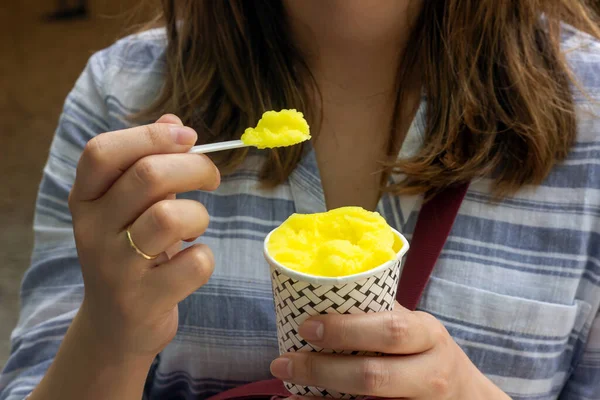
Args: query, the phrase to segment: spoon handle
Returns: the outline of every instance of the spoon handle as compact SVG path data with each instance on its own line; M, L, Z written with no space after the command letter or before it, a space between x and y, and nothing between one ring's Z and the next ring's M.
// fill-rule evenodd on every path
M189 153L202 154L220 151L234 149L238 148L247 147L241 140L231 140L233 141L228 141L209 144L195 146L190 149Z

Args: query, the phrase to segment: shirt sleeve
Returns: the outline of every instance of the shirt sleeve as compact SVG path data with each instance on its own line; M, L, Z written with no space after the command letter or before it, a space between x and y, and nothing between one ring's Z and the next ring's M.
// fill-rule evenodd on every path
M571 375L558 400L596 400L600 399L600 311L596 316L592 324L591 328L583 354Z
M39 382L54 359L60 344L83 298L83 283L72 230L72 219L66 202L75 177L76 165L87 141L92 137L107 130L107 110L102 91L103 63L104 51L94 54L66 100L52 144L39 189L36 205L34 223L34 247L31 264L23 279L21 289L21 307L19 321L11 336L11 354L0 376L0 400L25 399Z

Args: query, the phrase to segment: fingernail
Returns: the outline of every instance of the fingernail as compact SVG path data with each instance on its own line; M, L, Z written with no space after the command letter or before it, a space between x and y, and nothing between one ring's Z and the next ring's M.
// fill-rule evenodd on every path
M319 341L323 339L324 333L324 324L319 321L310 320L306 320L299 328L299 333L301 337L308 341Z
M274 360L271 364L271 373L276 377L280 379L287 379L291 378L291 361L287 358L279 358Z
M192 128L176 125L170 125L169 128L171 134L174 142L181 145L191 145L195 144L197 137L196 133Z

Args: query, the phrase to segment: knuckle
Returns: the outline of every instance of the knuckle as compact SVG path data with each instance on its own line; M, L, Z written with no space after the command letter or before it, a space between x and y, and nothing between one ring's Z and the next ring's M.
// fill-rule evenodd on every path
M318 357L306 354L300 357L300 369L299 371L294 368L294 374L297 374L301 376L305 382L314 382L318 375L317 371L318 365L317 366ZM294 365L295 363L291 364Z
M395 345L403 341L408 337L409 333L409 329L408 324L405 317L401 313L397 312L391 312L382 314L383 322L383 329L385 338L390 342L386 343L390 345Z
M198 246L193 253L193 264L198 284L201 286L207 283L211 275L214 268L214 258L210 249L206 246Z
M145 157L140 160L134 165L133 169L134 175L136 179L142 186L153 187L157 186L161 179L159 170L151 157Z
M102 164L105 162L107 157L104 144L102 135L94 137L87 142L84 148L82 158L89 160L90 164L94 167Z
M337 335L337 338L329 338L329 340L340 342L339 343L341 347L347 347L350 343L351 340L350 335L351 329L350 322L349 318L342 317L338 319L338 328L334 330L331 330L334 335Z
M451 386L448 371L444 368L438 367L436 368L432 368L429 375L427 379L428 386L432 395L432 398L441 399L447 399L451 390Z
M383 393L390 382L390 375L389 371L385 366L383 362L375 357L365 359L362 369L362 377L364 390L364 394L371 395L377 395Z
M177 227L177 220L175 216L176 214L173 212L171 204L167 201L163 201L156 204L152 207L151 215L155 228L160 231L173 232Z
M153 124L147 125L142 126L143 131L148 141L152 147L159 147L161 143L161 139L164 128L163 129L164 124Z

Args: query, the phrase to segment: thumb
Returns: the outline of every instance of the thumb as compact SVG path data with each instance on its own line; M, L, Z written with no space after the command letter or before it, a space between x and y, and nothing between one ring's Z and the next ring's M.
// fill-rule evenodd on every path
M179 117L173 114L164 114L155 122L158 123L163 123L179 125L183 126L183 123Z

